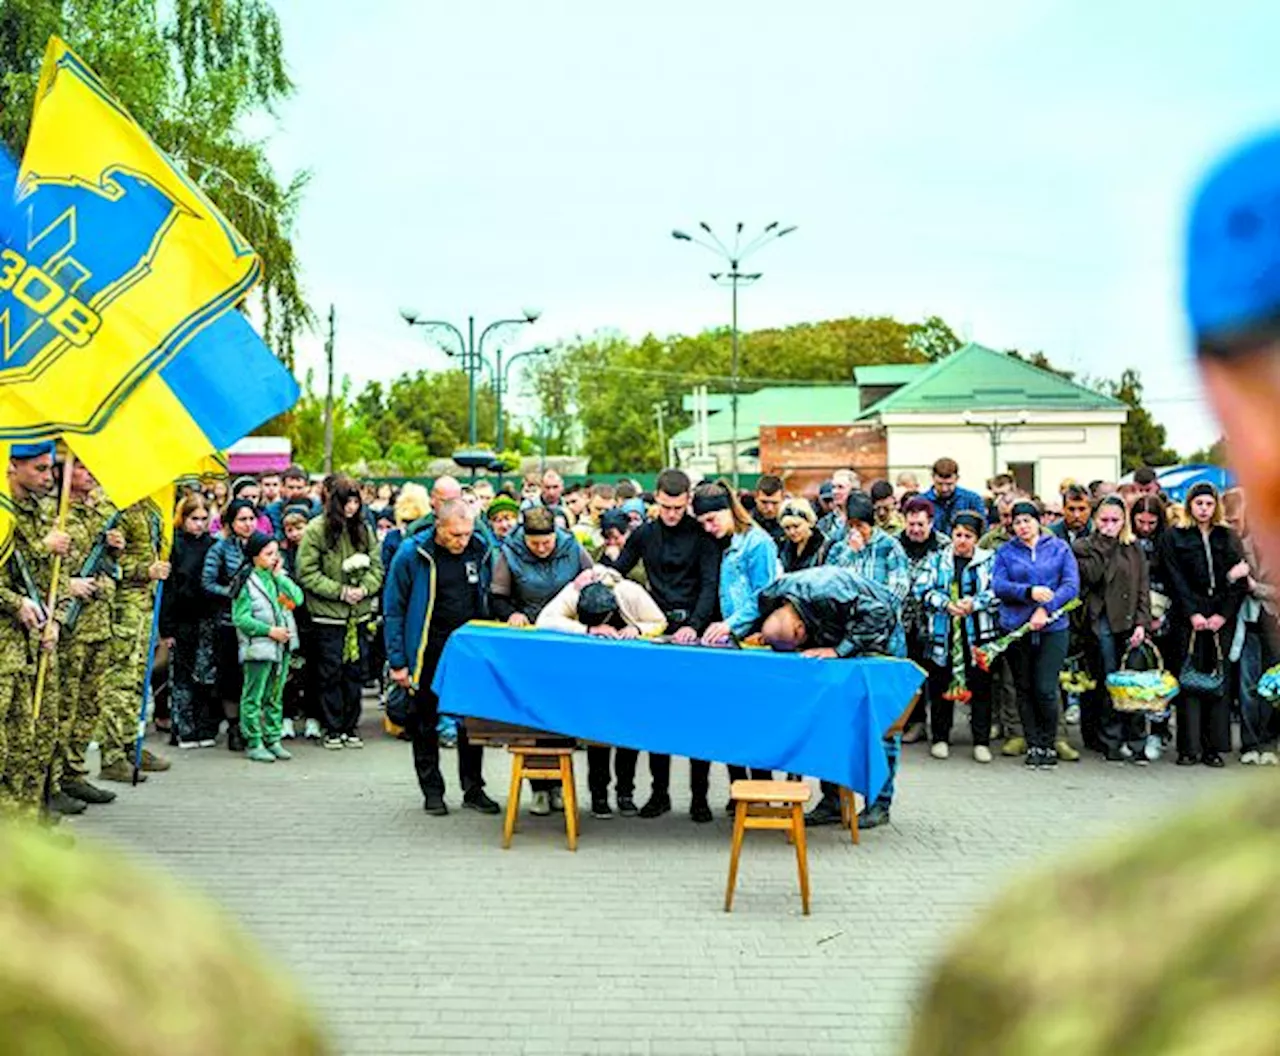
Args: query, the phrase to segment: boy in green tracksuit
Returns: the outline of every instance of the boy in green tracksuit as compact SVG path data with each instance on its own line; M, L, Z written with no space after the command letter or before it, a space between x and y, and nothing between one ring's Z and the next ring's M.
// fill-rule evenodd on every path
M297 647L296 632L290 609L303 601L302 591L283 571L277 541L256 531L245 544L244 551L247 560L243 581L233 595L232 620L237 632L240 657L244 671L240 716L241 731L246 743L246 756L249 760L268 763L292 758L281 742L283 713L282 695L290 650Z

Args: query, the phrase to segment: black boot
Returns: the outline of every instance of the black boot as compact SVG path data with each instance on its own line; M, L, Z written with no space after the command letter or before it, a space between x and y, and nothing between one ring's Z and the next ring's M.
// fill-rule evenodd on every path
M245 749L245 743L244 738L239 726L238 721L229 725L227 741L228 750L234 752L243 752Z
M668 812L672 809L669 793L663 792L654 792L649 799L639 811L639 817L647 819L656 818Z
M108 790L99 788L86 781L77 779L63 781L62 791L68 795L83 802L91 804L103 804L112 802L117 798L115 793Z
M824 796L819 801L815 808L806 815L805 820L806 827L840 824L842 820L840 805L838 799Z
M64 791L59 791L50 797L48 806L50 810L62 815L75 815L83 813L86 809L86 804L80 800L67 795Z

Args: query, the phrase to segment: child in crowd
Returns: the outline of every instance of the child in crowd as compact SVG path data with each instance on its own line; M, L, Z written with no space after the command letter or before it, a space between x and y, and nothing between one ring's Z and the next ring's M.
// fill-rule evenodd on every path
M305 737L318 740L321 735L318 712L318 694L313 684L315 665L305 663L309 654L310 620L304 601L299 601L292 613L301 647L291 655L283 690L283 711L282 740L292 740L297 736L296 723L305 721ZM291 510L285 513L282 523L284 538L280 545L284 572L293 583L297 582L296 569L297 549L309 519L305 512Z
M240 657L243 668L243 688L240 707L240 724L249 760L267 763L291 758L291 754L281 745L282 718L282 692L290 654L297 646L297 634L291 609L303 600L302 592L283 571L278 542L256 531L244 545L246 563L233 593L232 620L238 636Z

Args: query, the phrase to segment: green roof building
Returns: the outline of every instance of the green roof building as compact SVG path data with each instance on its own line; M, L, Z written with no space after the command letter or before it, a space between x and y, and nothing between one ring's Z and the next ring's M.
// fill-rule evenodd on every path
M677 465L695 465L706 472L727 471L736 440L741 472L772 471L759 465L760 428L772 426L815 427L844 426L852 444L857 436L882 435L887 448L887 470L891 477L912 470L926 484L930 467L940 456L956 459L964 483L978 491L994 472L1012 471L1024 488L1037 493L1053 490L1062 478L1117 480L1120 474L1120 428L1128 418L1126 404L1007 354L971 342L937 363L872 365L854 369L855 385L771 387L739 396L738 437L732 437L731 413L723 393L709 394L705 434L699 421L671 437L670 446ZM696 459L705 444L706 459Z

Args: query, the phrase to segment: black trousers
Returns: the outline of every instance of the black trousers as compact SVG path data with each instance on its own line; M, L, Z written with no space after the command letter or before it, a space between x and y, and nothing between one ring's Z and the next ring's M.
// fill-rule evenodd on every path
M932 743L949 743L954 720L955 702L944 698L953 678L950 666L940 667L930 662L927 666ZM992 676L971 664L966 663L966 685L973 695L969 703L971 736L975 746L989 746L992 717Z
M1029 634L1016 641L1007 652L1017 690L1019 707L1027 743L1030 748L1052 749L1057 735L1059 710L1059 676L1065 661L1068 646L1069 630Z
M908 658L927 671L929 667L927 659L927 646L915 629L908 632L907 639ZM929 714L929 701L928 697L932 692L932 685L930 684L928 693L922 693L916 701L907 723L907 727L925 724Z
M691 798L695 800L706 800L709 790L709 775L711 762L706 760L690 759L690 776ZM653 793L669 794L670 776L670 756L650 753L650 769L653 780ZM733 764L727 764L730 781L747 779L762 780L771 780L773 776L772 770L750 769Z
M1206 753L1225 753L1231 751L1230 722L1230 703L1227 695L1201 696L1183 689L1175 699L1177 749L1180 755L1200 756ZM1201 633L1195 636L1196 662L1201 670L1211 670L1218 660L1213 634ZM1191 647L1189 622L1165 658L1170 670L1181 671ZM1222 641L1228 630L1224 627L1218 634L1222 657L1229 652L1230 640Z
M313 625L314 659L319 686L321 721L327 736L355 734L360 718L364 663L368 647L367 635L363 627L356 628L360 657L352 662L342 660L346 635L346 626L318 622Z
M610 781L610 757L612 753L617 797L633 797L636 771L639 753L635 750L622 748L612 748L606 745L587 745L588 785L593 798L607 797Z
M429 688L443 648L434 649L429 645L424 657L424 667L418 690L409 694L408 703L409 716L406 731L410 736L417 779L424 798L435 796L444 797L445 783L440 767L440 748L437 728L439 716L437 695ZM471 791L484 789L482 773L483 748L470 744L464 723L459 723L456 747L459 779L464 796Z

